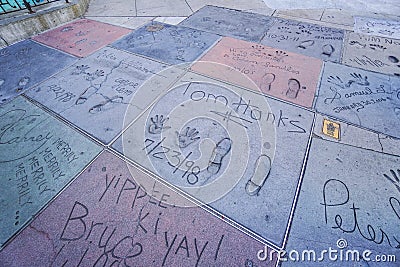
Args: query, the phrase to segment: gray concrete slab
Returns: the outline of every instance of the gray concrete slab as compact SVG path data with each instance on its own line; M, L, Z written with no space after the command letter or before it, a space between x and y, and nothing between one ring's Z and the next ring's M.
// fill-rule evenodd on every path
M171 83L179 76L179 70L172 69L163 76L158 76L157 73L166 68L166 65L143 58L112 48L105 48L80 61L63 72L53 77L30 91L27 95L65 118L85 131L107 144L122 131L124 116L128 106L132 105L133 109L139 114L150 104L163 89L163 85ZM159 77L158 84L146 92L139 92L139 88L152 76Z
M196 11L202 8L207 5L211 5L215 6L222 7L239 10L266 15L272 15L275 10L268 7L265 4L262 0L237 0L233 1L219 0L186 0L192 10Z
M188 17L157 17L153 20L156 22L159 22L173 25L177 25L185 19Z
M396 21L396 20L381 19L365 17L358 17L358 16L354 18L355 22L354 32L366 34L397 39L400 39L400 20Z
M388 155L314 138L312 144L306 170L292 224L287 247L287 253L288 262L284 262L281 266L364 266L375 267L384 266L393 267L398 266L399 253L400 213L399 197L400 157ZM319 261L301 260L303 250L314 251ZM395 255L397 262L376 262L376 255ZM288 257L291 250L299 252L300 261L294 262ZM357 262L351 259L358 254L362 260L364 250L370 250L364 255L372 260ZM296 258L296 253L291 252L292 257ZM325 250L326 254L321 254ZM308 254L303 254L306 258Z
M385 135L385 134L373 132L367 129L364 129L349 123L344 122L333 119L331 117L318 114L317 113L315 125L313 133L315 137L331 141L358 147L371 150L388 154L396 155L400 155L400 139ZM335 123L339 125L339 138L334 137L327 131L324 132L324 120L327 120L327 123L331 122Z
M342 63L351 66L382 73L400 76L400 40L355 33L353 32L348 32L345 39Z
M337 64L327 62L324 67L321 81L318 93L316 98L315 107L317 111L348 122L388 135L395 137L400 138L400 126L398 122L400 117L400 79L396 77L367 71Z
M113 146L119 152L160 176L171 184L180 188L229 218L278 246L282 245L310 133L313 117L313 113L263 96L246 90L194 74L188 73L170 90L157 101L152 107L130 126Z
M154 19L154 17L138 17L130 16L132 17L126 16L116 16L112 17L108 16L90 16L86 15L85 17L90 19L93 20L110 24L127 28L132 29L136 29L140 27Z
M199 207L185 208L174 206L172 200L176 193L144 172L107 152L101 155L61 194L11 243L0 254L0 261L3 265L12 267L23 266L80 266L116 265L133 266L222 266L246 265L258 263L257 252L265 247L260 242L241 232ZM275 258L265 266L271 267L276 266L277 256ZM272 251L272 247L267 247L268 251ZM147 183L141 184L144 179Z
M289 16L295 18L303 18L313 20L320 20L320 19L323 14L325 10L323 8L321 9L278 9L274 14L274 15L279 16L283 15L284 16Z
M191 63L196 59L219 39L217 35L180 26L176 26L172 25L155 22L153 22L140 28L128 35L112 44L113 47L149 57L161 61L171 64Z
M236 10L212 6L205 6L181 23L180 25L196 29L215 33L223 36L227 36L254 42L259 42L272 24L274 19L273 18L253 13L249 13Z
M0 104L6 103L15 97L19 95L36 84L48 78L52 75L60 71L64 68L74 63L77 59L74 57L59 51L39 44L30 40L26 40L7 47L0 50L0 63L1 67L0 80Z
M105 0L91 0L89 4L88 8L84 16L111 16L109 17L116 16L137 16L137 11L134 2L130 1L118 0L109 1Z
M137 16L175 16L173 17L180 16L187 16L191 15L193 11L192 11L190 7L185 0L161 0L157 1L139 0L135 0L135 4L137 12Z
M269 30L261 42L262 44L281 49L318 58L327 61L339 62L340 60L344 36L344 30L326 27L314 24L283 19L276 19L275 23Z
M101 148L26 100L21 96L1 107L0 112L0 175L2 182L0 189L0 248L4 246L5 242L23 227L67 184L100 152Z

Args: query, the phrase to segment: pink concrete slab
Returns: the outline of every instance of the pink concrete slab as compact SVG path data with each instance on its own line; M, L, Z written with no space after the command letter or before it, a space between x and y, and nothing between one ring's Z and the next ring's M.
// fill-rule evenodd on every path
M7 266L271 266L275 266L277 253L271 253L273 260L260 261L257 256L262 249L260 256L264 257L264 245L202 209L198 207L185 208L173 206L173 192L134 167L128 170L126 163L110 153L106 152L101 155L57 198L23 231L7 246L0 253L0 266ZM266 249L270 253L271 247Z
M36 36L31 39L80 57L84 57L105 46L125 35L131 32L129 29L95 21L86 19L80 19Z
M193 71L208 75L225 81L247 87L278 98L300 105L307 107L311 107L317 86L322 65L322 60L277 49L227 37L225 37L196 63L191 68ZM238 69L244 76L232 75Z

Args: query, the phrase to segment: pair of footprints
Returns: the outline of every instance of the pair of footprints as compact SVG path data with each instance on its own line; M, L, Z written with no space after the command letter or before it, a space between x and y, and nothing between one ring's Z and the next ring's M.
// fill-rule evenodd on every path
M254 196L258 194L268 177L270 172L271 166L271 160L269 156L262 154L257 159L254 166L254 172L250 179L247 182L245 188L246 193L251 196ZM225 138L217 143L213 151L207 168L207 172L211 174L217 174L220 170L222 163L223 158L230 152L232 144L231 138Z
M296 99L301 88L302 89L306 89L306 87L301 87L300 82L296 79L292 78L288 80L288 86L286 91L285 94L288 98L295 99ZM271 86L272 84L275 80L275 74L271 73L266 73L263 77L263 86L264 86L262 91L267 91L267 92L271 90Z

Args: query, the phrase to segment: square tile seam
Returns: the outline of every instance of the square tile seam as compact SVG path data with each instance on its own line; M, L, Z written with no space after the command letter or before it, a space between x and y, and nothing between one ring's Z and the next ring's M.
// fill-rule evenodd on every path
M167 181L159 175L153 172L132 159L125 156L120 152L116 149L112 147L108 147L105 151L107 151L111 153L115 156L124 161L125 163L137 168L138 169L149 176L156 181L162 184L179 195L183 197L208 213L214 217L229 225L235 229L243 233L249 237L259 242L264 245L267 245L274 249L278 251L284 247L276 244L272 242L251 230L247 227L225 215L225 214L213 208L208 204L206 204L180 189Z
M55 195L48 201L35 213L11 236L0 246L0 252L16 238L23 231L30 226L30 225L51 203L55 201L55 199L65 191L80 175L85 172L90 165L101 155L104 153L105 149L103 147L94 157L94 158L89 161L82 170L81 170L77 173L61 188L56 195ZM52 118L60 122L58 119L49 114L44 110L42 110ZM29 102L41 109L42 108L38 106L33 103L28 99L27 99ZM61 123L65 125L62 121ZM71 130L73 130L74 131L75 130L71 128ZM79 132L76 134L80 134ZM69 127L68 125L65 126Z
M307 142L307 146L304 154L302 166L300 174L298 180L296 189L289 216L285 233L282 244L282 249L284 249L287 245L290 232L292 224L300 193L302 184L304 178L310 152L311 144L312 144L313 134L315 128L316 122L316 114L314 111L313 115L313 119L310 131L310 134Z
M26 100L40 109L54 119L55 119L75 132L80 135L84 137L104 150L107 146L95 137L85 131L59 114L49 108L43 104L32 98L31 98L25 94L23 94L20 96L26 99Z

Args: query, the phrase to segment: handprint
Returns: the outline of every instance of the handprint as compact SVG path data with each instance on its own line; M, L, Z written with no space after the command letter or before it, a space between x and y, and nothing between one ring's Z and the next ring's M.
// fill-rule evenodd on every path
M87 74L86 71L86 70L90 68L88 65L79 65L81 66L76 66L76 69L70 74L73 75Z
M152 123L150 124L148 128L148 132L151 134L159 134L164 130L171 128L172 127L164 126L164 125L168 120L170 118L166 117L165 119L163 115L156 115L155 117L151 117L150 119Z
M400 193L400 169L397 169L397 175L396 172L394 170L390 169L391 177L389 175L385 174L383 174L385 178L387 178L390 182L394 183L393 184L397 189Z
M339 76L330 76L327 78L327 82L331 83L340 87L341 87L343 90L345 86L344 83Z
M102 76L104 76L104 71L102 70L97 70L93 73L87 73L85 77L86 80L88 81L92 81Z
M346 83L346 87L350 87L351 85L351 84L355 83L359 85L366 86L368 86L370 84L367 79L368 79L367 76L362 77L362 75L357 73L351 73L350 75L355 79L353 80L349 80L347 84Z
M190 127L186 127L186 128L185 132L181 134L177 133L178 135L178 144L180 148L184 148L188 146L194 142L200 139L200 136L198 136L199 132L194 128L190 129Z

